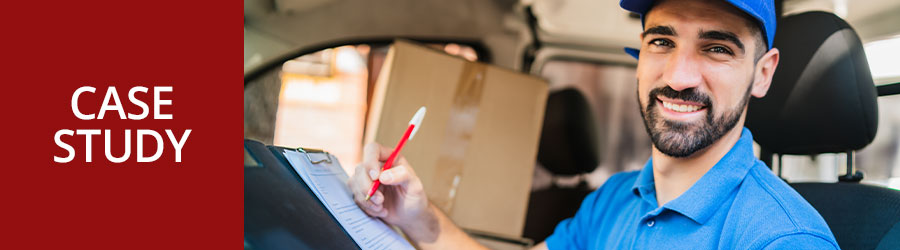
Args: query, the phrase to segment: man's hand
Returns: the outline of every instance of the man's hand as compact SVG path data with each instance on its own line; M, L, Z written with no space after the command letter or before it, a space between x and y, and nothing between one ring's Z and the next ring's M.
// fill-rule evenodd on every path
M421 220L428 212L429 204L421 182L404 157L400 156L391 169L380 172L385 160L390 156L392 149L384 147L376 143L370 143L364 147L363 160L356 168L353 176L349 179L348 184L354 195L354 199L360 208L371 216L380 218L390 224L403 228L417 227L415 223L429 223ZM381 186L366 202L365 198L375 179L381 180Z
M371 143L364 147L363 162L358 165L352 177L347 181L353 194L355 202L369 215L380 218L389 224L399 227L419 249L486 249L466 234L438 209L430 204L423 189L423 185L404 157L400 156L391 169L378 173L391 153L391 149L383 147L375 143ZM367 202L365 198L371 188L372 182L376 179L381 181L381 186Z

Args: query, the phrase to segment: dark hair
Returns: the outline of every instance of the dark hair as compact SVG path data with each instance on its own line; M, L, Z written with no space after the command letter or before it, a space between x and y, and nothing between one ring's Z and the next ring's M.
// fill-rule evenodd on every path
M754 55L754 64L758 62L765 53L768 52L768 46L765 35L762 31L763 24L745 12L741 11L741 16L745 21L749 29L751 34L755 37L754 41L756 49Z
M754 20L753 25L750 25L750 29L751 33L755 36L755 40L756 48L754 56L754 64L758 62L765 53L768 52L768 46L765 38L757 22Z

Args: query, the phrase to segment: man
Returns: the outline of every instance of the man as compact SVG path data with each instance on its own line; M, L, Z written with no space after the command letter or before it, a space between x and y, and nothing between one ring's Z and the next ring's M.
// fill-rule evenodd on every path
M766 94L779 59L779 50L771 47L775 27L773 1L672 0L662 1L622 0L621 7L642 15L644 27L637 71L639 101L646 128L653 142L651 158L642 170L616 174L586 198L575 216L560 223L552 235L534 249L838 249L835 240L821 216L797 193L773 174L753 154L751 132L743 127L749 96L760 98ZM378 169L390 153L388 149L375 145L367 145L363 161L350 183L358 203L366 212L400 228L421 249L464 249L483 248L465 234L427 200L420 181L404 158L399 161L400 166L379 174ZM376 177L384 184L369 202L364 200L367 189Z

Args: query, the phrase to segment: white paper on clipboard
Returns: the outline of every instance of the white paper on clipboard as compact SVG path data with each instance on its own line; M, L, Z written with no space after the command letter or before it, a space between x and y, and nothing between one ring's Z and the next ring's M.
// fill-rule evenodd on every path
M340 165L336 158L326 153L303 153L291 150L284 150L284 155L294 169L333 216L362 250L414 249L404 238L394 231L380 220L369 216L356 205L353 199L352 194L346 184L348 177Z

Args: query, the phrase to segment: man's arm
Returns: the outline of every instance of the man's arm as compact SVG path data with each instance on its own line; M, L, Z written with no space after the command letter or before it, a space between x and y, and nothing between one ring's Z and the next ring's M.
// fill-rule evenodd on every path
M413 242L418 248L427 250L436 249L488 249L482 246L457 226L442 212L436 207L429 202L427 212L423 213L421 217L413 223L398 225L401 229Z
M791 249L840 249L835 243L820 235L816 235L809 233L796 233L794 234L784 235L773 240L760 249L768 250Z
M401 228L419 249L488 249L477 242L452 222L446 215L430 203L429 205L430 214L434 216L430 218L422 218L421 221L426 223L419 223L409 228ZM542 242L530 248L532 250L548 250L546 243Z
M421 182L404 157L400 156L392 168L379 173L379 170L391 153L391 149L383 147L375 143L364 146L363 162L358 165L348 183L358 206L371 216L380 218L389 224L399 227L413 243L420 249L428 250L437 249L487 249L472 238L456 225L441 211L428 201ZM381 186L369 200L364 200L374 179L381 180ZM548 248L545 243L539 243L532 250L544 250Z

